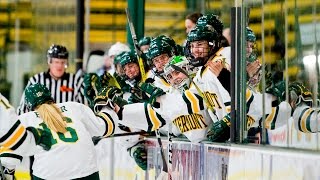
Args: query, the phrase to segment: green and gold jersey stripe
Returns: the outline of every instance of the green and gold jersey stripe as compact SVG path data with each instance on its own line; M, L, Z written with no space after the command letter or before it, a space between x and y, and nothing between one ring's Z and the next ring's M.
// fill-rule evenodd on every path
M198 113L199 113L201 109L200 105L199 100L192 92L189 91L191 90L186 90L183 94L183 98L187 105L188 111L189 114Z
M19 147L22 143L24 139L25 139L27 135L25 127L23 126L19 120L12 126L12 127L0 140L0 145L4 147L5 148L14 150L15 149Z
M311 124L307 125L307 121L308 122L310 123L310 119L311 115L314 111L314 110L307 108L303 110L299 118L298 124L299 128L300 131L304 132L311 132L310 125ZM308 125L310 130L310 131L307 128Z
M145 109L145 113L147 121L148 127L148 132L153 131L158 129L166 124L165 120L156 112L152 108L150 104L146 103L144 105Z
M104 137L111 136L113 134L114 134L115 129L115 125L113 120L109 114L102 112L100 112L96 115L103 119L106 125L106 130L104 134L103 135Z

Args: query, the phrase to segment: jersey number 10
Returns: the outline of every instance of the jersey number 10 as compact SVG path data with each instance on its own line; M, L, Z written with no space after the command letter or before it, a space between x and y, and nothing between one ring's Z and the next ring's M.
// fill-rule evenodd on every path
M78 136L75 129L70 127L66 127L67 132L63 134L64 133L57 132L59 133L52 132L45 123L38 124L43 127L44 130L48 130L51 134L51 139L52 145L53 145L59 142L57 140L58 138L62 141L68 143L73 143L77 141L78 140ZM70 118L66 117L64 117L64 119L67 123L71 123L73 121ZM67 134L70 134L70 137L66 137ZM57 138L55 138L56 136Z

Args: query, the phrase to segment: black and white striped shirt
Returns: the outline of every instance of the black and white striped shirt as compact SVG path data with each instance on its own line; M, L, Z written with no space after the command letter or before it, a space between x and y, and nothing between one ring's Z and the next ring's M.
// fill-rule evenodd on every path
M87 100L86 99L85 100L82 74L80 73L73 74L71 73L64 73L62 77L60 79L56 80L52 77L50 76L49 71L45 72L42 72L38 74L37 74L30 78L26 87L29 87L30 85L38 83L43 84L49 89L55 102L60 103L70 101L78 102L83 104L87 104ZM29 110L26 105L25 100L25 94L23 93L20 103L19 107L17 108L17 112L19 115L29 111Z

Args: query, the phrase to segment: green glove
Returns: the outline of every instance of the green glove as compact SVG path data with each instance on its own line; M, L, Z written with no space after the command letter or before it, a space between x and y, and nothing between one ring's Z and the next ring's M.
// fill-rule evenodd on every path
M220 120L216 122L211 124L208 129L207 136L208 139L213 142L223 142L227 141L230 137L230 124L231 126L230 119L231 119L230 114L228 114Z
M121 88L122 91L125 92L129 92L130 88L130 86L126 83L124 78L116 73L114 73L114 76L116 80L119 84Z
M146 94L145 92L140 89L136 87L131 87L130 90L131 95L130 95L129 99L128 99L130 103L148 102L149 98Z
M109 72L105 71L103 75L100 76L100 82L102 87L106 87L109 86L109 87L113 86L119 88L121 88L118 82L117 81Z
M111 101L114 97L115 96L119 94L122 94L122 91L116 87L110 86L112 87L105 87L101 89L98 93L98 94L94 99L94 104L96 104L102 101L103 102L107 102L109 98Z
M116 95L117 96L115 96L110 100L115 104L116 104L120 107L122 107L127 104L129 103L121 97Z
M277 97L279 103L285 100L285 82L283 81L279 81L281 82L278 82L274 84L273 83L267 88L266 89L266 93L272 94L273 95Z
M148 100L149 103L153 105L156 101L156 98L160 96L165 94L165 92L160 88L156 87L149 83L145 83L141 82L138 84L138 88L142 90L141 91L145 92L150 95L149 99Z
M42 146L44 150L50 150L52 145L52 136L50 131L45 129L45 130L38 128L31 127L27 127L26 129L31 132L34 136L36 143L36 145Z
M139 142L139 143L128 149L128 153L129 152L131 157L133 157L136 163L141 169L146 170L147 168L147 151L143 143Z
M100 88L99 76L95 73L86 73L84 77L84 94L89 103L89 106L92 107L93 107L94 103L93 102L96 95L96 94Z

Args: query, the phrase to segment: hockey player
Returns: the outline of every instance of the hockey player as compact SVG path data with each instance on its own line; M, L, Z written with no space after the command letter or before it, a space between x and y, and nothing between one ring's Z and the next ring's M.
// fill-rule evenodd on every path
M152 38L147 36L145 37L144 37L141 39L140 39L138 44L142 53L147 53L150 46L151 40Z
M104 66L99 69L96 73L100 76L106 71L112 74L115 72L114 59L114 58L122 52L129 52L130 50L130 49L127 45L120 42L116 42L118 43L113 44L108 51L105 52L104 57L105 62Z
M149 65L152 69L154 75L152 83L157 87L161 88L162 90L167 91L170 87L170 86L163 77L163 72L165 64L168 63L169 59L174 55L174 49L165 41L160 38L162 37L158 37L154 39L153 39L150 45L150 47L147 55L148 59L148 63ZM149 82L151 82L150 79Z
M108 136L112 135L117 127L117 116L114 112L105 107L96 116L87 106L74 102L68 102L55 104L48 89L44 86L40 84L33 84L25 90L27 104L33 111L19 116L19 118L24 125L40 128L46 131L50 132L52 147L49 151L38 151L34 154L35 160L33 166L33 177L40 179L71 179L82 178L99 179L98 169L96 160L94 147L91 138L94 136ZM62 159L64 163L59 163Z
M18 118L14 108L10 104L8 100L0 93L0 158L2 167L6 180L14 179L14 174L16 165L20 164L22 160L22 154L27 156L33 154L35 148L37 148L36 145L41 145L44 149L49 150L51 147L50 137L48 132L44 131L41 129L37 129L33 127L25 127Z

